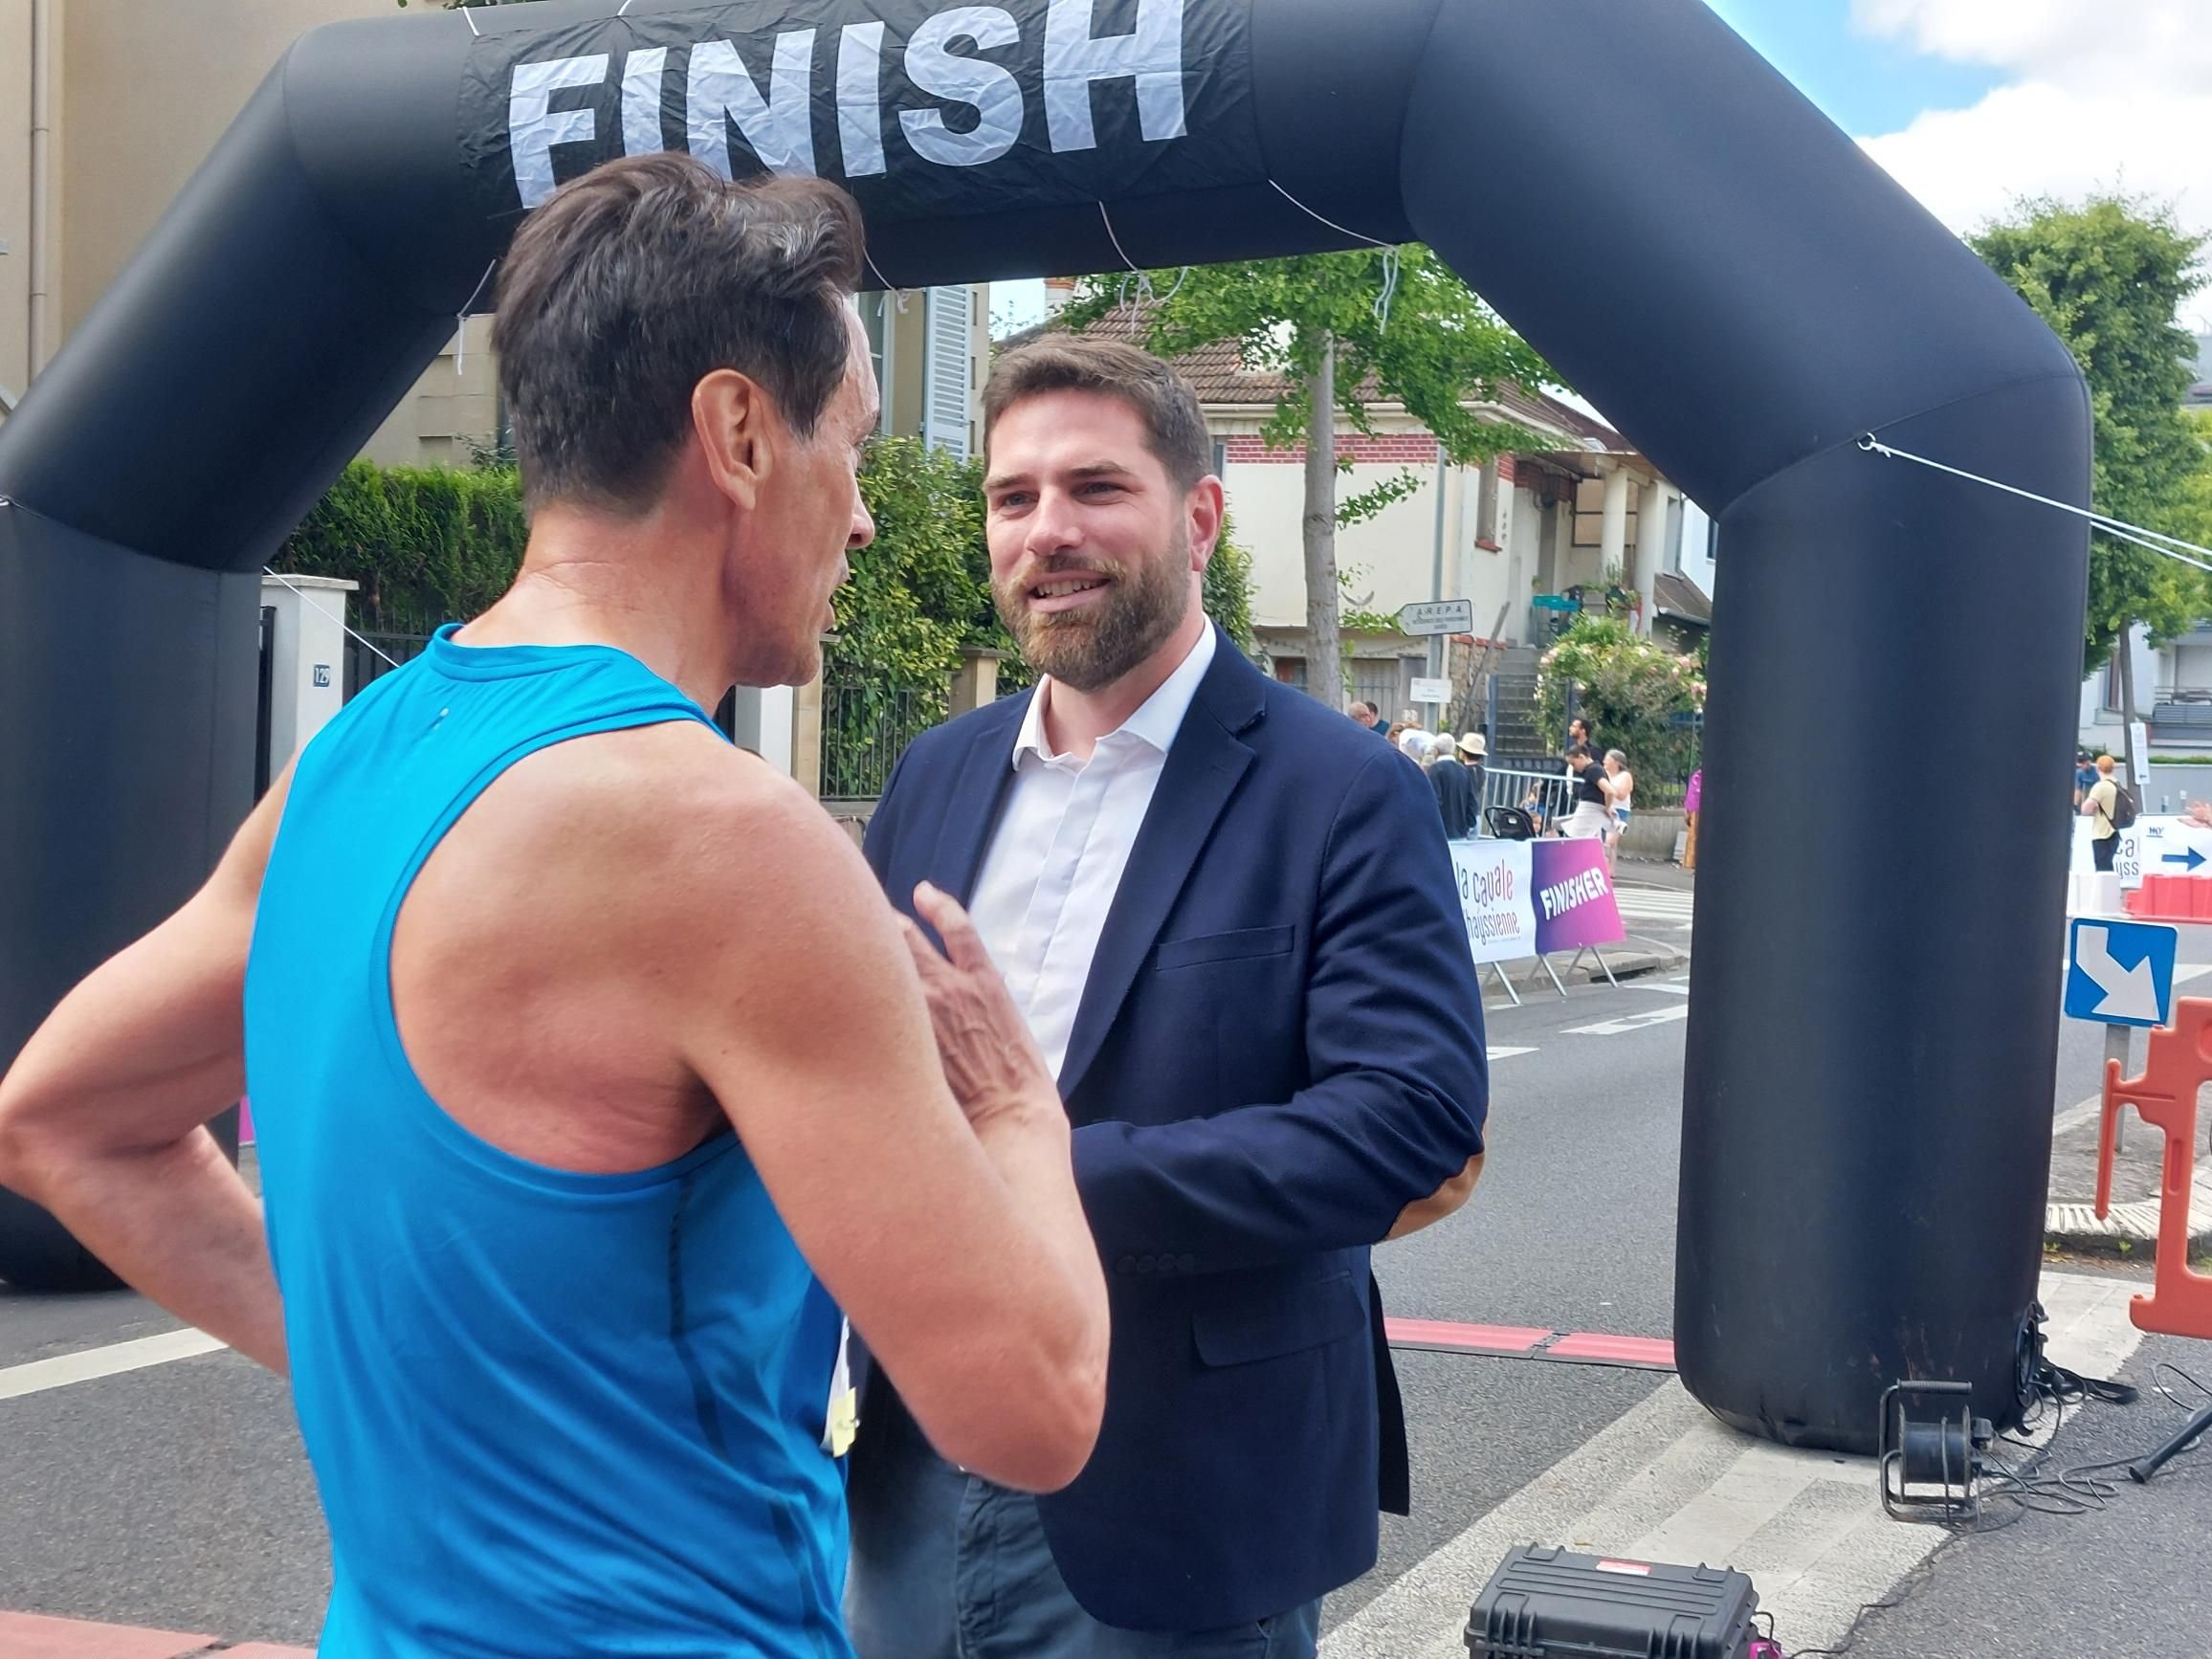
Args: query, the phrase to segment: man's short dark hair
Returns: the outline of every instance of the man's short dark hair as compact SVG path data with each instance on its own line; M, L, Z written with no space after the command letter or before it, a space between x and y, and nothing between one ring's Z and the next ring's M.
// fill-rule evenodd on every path
M1587 747L1579 743L1570 747L1566 752L1565 759L1571 763L1589 763L1593 758L1592 751Z
M764 387L794 432L809 437L849 367L851 344L842 304L856 286L864 259L863 231L856 204L836 186L816 179L764 177L733 184L688 156L661 153L612 161L562 188L523 223L503 264L494 339L528 505L564 498L631 515L654 501L691 422L691 397L700 379L720 368L741 371Z
M992 430L1008 408L1030 397L1070 389L1117 397L1138 412L1146 430L1146 445L1178 488L1187 491L1212 471L1212 442L1195 391L1169 364L1121 341L1054 333L1002 356L992 369L984 396L985 451Z

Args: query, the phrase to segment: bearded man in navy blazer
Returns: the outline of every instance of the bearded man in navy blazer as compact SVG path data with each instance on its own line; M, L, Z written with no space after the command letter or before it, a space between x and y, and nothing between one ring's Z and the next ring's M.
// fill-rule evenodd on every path
M902 910L925 881L964 904L1061 1087L1081 1196L1108 1275L1113 1322L1104 1427L1090 1465L1064 1492L1039 1496L998 1489L938 1459L879 1372L868 1380L850 1481L854 1549L847 1608L862 1659L1313 1659L1321 1598L1375 1563L1379 1509L1407 1510L1407 1448L1369 1249L1449 1213L1467 1199L1481 1164L1488 1091L1480 996L1447 847L1425 777L1330 707L1262 675L1204 616L1199 583L1221 529L1224 498L1196 396L1169 366L1130 345L1052 337L1003 358L985 392L987 528L995 600L1040 684L923 735L901 759L867 836L870 862Z

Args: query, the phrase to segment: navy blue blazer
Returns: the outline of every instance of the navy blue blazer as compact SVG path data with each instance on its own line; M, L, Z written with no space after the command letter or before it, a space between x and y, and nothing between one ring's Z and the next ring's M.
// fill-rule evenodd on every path
M1139 1629L1195 1630L1261 1619L1313 1600L1364 1573L1378 1558L1378 1507L1407 1510L1405 1426L1368 1257L1406 1204L1427 1197L1482 1149L1488 1086L1480 992L1434 797L1420 768L1340 715L1261 674L1224 637L1174 743L1102 932L1061 1073L1080 1192L1106 1268L1113 1327L1104 1425L1094 1458L1071 1488L1039 1500L1043 1525L1063 1577L1081 1606L1105 1623ZM869 860L901 910L924 878L967 903L1011 783L1013 750L1029 694L983 707L919 737L899 762L866 838ZM900 1406L875 1376L862 1425Z

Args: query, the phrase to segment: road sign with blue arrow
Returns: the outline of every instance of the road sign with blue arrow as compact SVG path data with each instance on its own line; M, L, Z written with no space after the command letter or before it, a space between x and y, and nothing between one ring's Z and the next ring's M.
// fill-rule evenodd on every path
M2068 1017L2113 1025L2149 1027L2169 1024L2179 933L2171 926L2112 920L2077 919L2072 925L2063 1010Z
M2169 852L2161 854L2160 863L2166 865L2181 865L2185 874L2194 874L2199 867L2208 862L2206 856L2192 846L2181 852Z

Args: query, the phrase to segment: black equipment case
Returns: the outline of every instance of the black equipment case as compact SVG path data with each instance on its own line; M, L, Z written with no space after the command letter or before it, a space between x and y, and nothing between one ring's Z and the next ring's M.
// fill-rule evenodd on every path
M1471 1659L1753 1659L1757 1592L1748 1577L1729 1569L1680 1566L1575 1554L1555 1547L1517 1545L1501 1562L1471 1610L1465 1640Z

